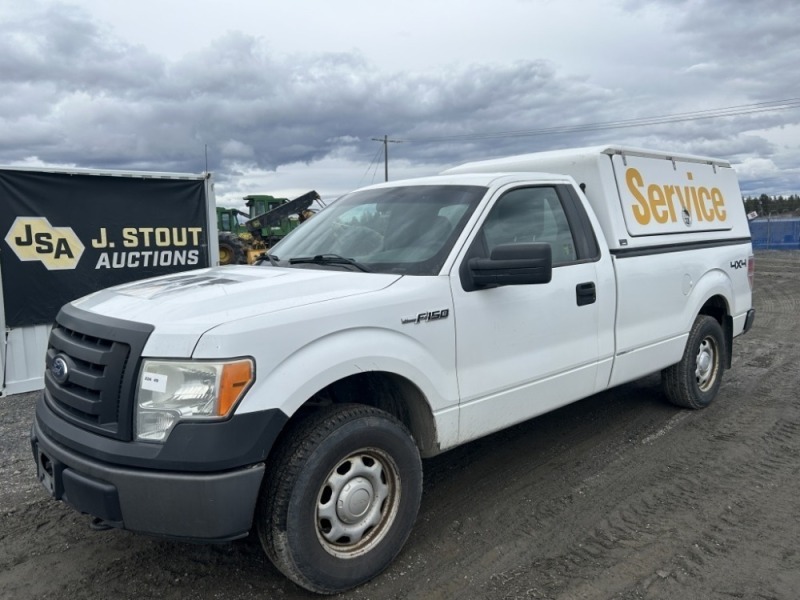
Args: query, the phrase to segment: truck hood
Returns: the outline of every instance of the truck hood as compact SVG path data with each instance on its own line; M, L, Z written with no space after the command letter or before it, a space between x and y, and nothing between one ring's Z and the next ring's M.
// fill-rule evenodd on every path
M225 266L198 270L139 281L102 290L73 302L76 307L101 315L153 325L155 329L148 344L149 349L164 356L189 356L197 341L204 332L222 323L381 290L398 280L400 275L379 274L317 269L244 266Z

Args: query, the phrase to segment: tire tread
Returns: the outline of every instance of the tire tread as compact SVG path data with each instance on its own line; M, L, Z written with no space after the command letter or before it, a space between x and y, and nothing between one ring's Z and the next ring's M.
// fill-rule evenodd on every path
M312 412L290 424L278 447L267 471L256 511L257 530L263 549L274 566L288 578L307 590L322 594L332 594L343 590L330 588L308 578L304 572L302 566L295 563L289 548L286 517L293 490L293 484L302 471L310 454L331 434L345 424L358 419L373 417L389 419L413 440L411 434L403 424L388 413L368 405L356 404L336 404Z
M664 393L672 404L685 408L696 410L704 408L712 401L703 402L697 397L693 384L696 346L699 342L700 332L706 328L718 329L717 335L718 353L717 360L719 361L716 386L713 394L716 395L723 372L722 354L724 346L724 341L719 323L712 317L705 315L699 315L695 321L690 331L681 361L667 368L662 371L662 385Z

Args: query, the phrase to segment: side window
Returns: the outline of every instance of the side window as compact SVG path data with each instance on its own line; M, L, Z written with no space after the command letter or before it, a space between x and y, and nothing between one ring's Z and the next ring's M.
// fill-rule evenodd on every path
M497 245L519 243L544 242L552 246L553 265L574 262L577 258L574 239L564 210L555 188L551 187L518 188L508 192L497 201L483 225L483 233L488 256Z

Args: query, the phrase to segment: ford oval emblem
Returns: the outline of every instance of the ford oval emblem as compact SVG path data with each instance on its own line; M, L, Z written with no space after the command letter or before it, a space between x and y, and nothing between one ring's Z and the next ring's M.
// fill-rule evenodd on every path
M55 357L51 365L50 370L51 374L57 383L62 384L62 385L68 381L70 369L67 362L63 356L60 355Z

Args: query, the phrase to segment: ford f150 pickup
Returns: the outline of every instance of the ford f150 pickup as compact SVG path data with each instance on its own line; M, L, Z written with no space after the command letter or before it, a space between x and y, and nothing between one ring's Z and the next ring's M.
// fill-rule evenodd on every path
M343 196L275 245L259 265L215 267L105 289L63 306L51 331L44 388L30 438L39 478L51 495L108 526L186 540L227 541L258 531L264 550L280 571L304 588L333 594L360 584L384 570L403 547L415 521L422 489L422 459L620 384L660 371L667 399L681 407L699 410L714 400L731 359L733 338L749 330L754 320L751 297L754 265L748 226L735 173L728 162L710 158L609 146L533 154L461 165L436 176L371 186Z

